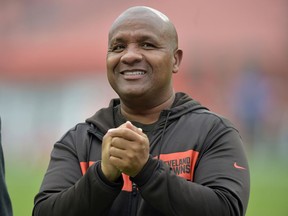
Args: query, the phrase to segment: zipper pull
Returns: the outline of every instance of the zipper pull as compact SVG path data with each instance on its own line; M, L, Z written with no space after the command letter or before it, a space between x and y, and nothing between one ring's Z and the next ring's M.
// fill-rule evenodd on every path
M132 186L132 195L135 196L137 195L137 187L135 183L133 181Z

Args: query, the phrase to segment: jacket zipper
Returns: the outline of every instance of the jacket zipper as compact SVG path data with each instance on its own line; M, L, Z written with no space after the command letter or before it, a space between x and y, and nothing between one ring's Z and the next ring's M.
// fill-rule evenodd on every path
M133 181L132 186L131 201L131 210L130 215L132 216L136 216L137 214L138 198L138 190L136 185Z
M137 194L137 187L135 183L133 181L132 186L132 194L134 198Z

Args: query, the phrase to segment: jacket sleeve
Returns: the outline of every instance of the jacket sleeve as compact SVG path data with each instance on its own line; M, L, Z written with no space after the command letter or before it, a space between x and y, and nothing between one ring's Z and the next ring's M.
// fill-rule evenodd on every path
M75 134L73 131L69 131L62 139L61 141L56 143L52 151L49 165L41 186L40 192L35 196L33 214L35 216L60 216L67 215L71 216L82 215L105 215L111 205L121 190L123 184L122 179L119 178L119 182L111 183L106 180L101 170L99 161L92 165L83 176L82 175L77 154L77 149L75 146Z
M195 169L193 182L187 180L178 176L163 162L159 160L150 158L142 170L135 178L130 179L136 183L144 200L157 209L165 215L180 215L184 216L188 215L199 216L236 216L245 215L249 196L249 170L241 139L237 131L233 127L222 126L212 128L206 138L205 143L202 147Z

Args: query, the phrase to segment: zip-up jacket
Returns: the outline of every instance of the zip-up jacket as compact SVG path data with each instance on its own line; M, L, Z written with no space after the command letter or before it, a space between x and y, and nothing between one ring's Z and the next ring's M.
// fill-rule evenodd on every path
M150 157L141 171L134 177L130 177L124 174L115 182L111 182L106 179L101 169L101 159L102 139L108 129L117 127L126 121L119 111L120 99L113 99L110 103L109 107L99 110L95 115L71 129L55 144L51 154L51 159L39 192L35 197L33 213L34 216L61 216L108 215L127 216L131 215L144 216L176 215L181 216L236 216L245 215L249 196L249 169L240 135L231 123L226 119L210 111L184 93L176 93L175 101L170 109L163 110L157 122L152 125L142 125L136 122L131 122L142 129L149 137L150 147Z

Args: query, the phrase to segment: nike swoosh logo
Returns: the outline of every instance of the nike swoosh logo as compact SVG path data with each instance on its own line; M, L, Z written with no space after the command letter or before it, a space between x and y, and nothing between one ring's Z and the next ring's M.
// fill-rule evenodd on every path
M234 167L237 169L240 169L245 170L247 169L243 167L238 165L235 161L234 163Z

